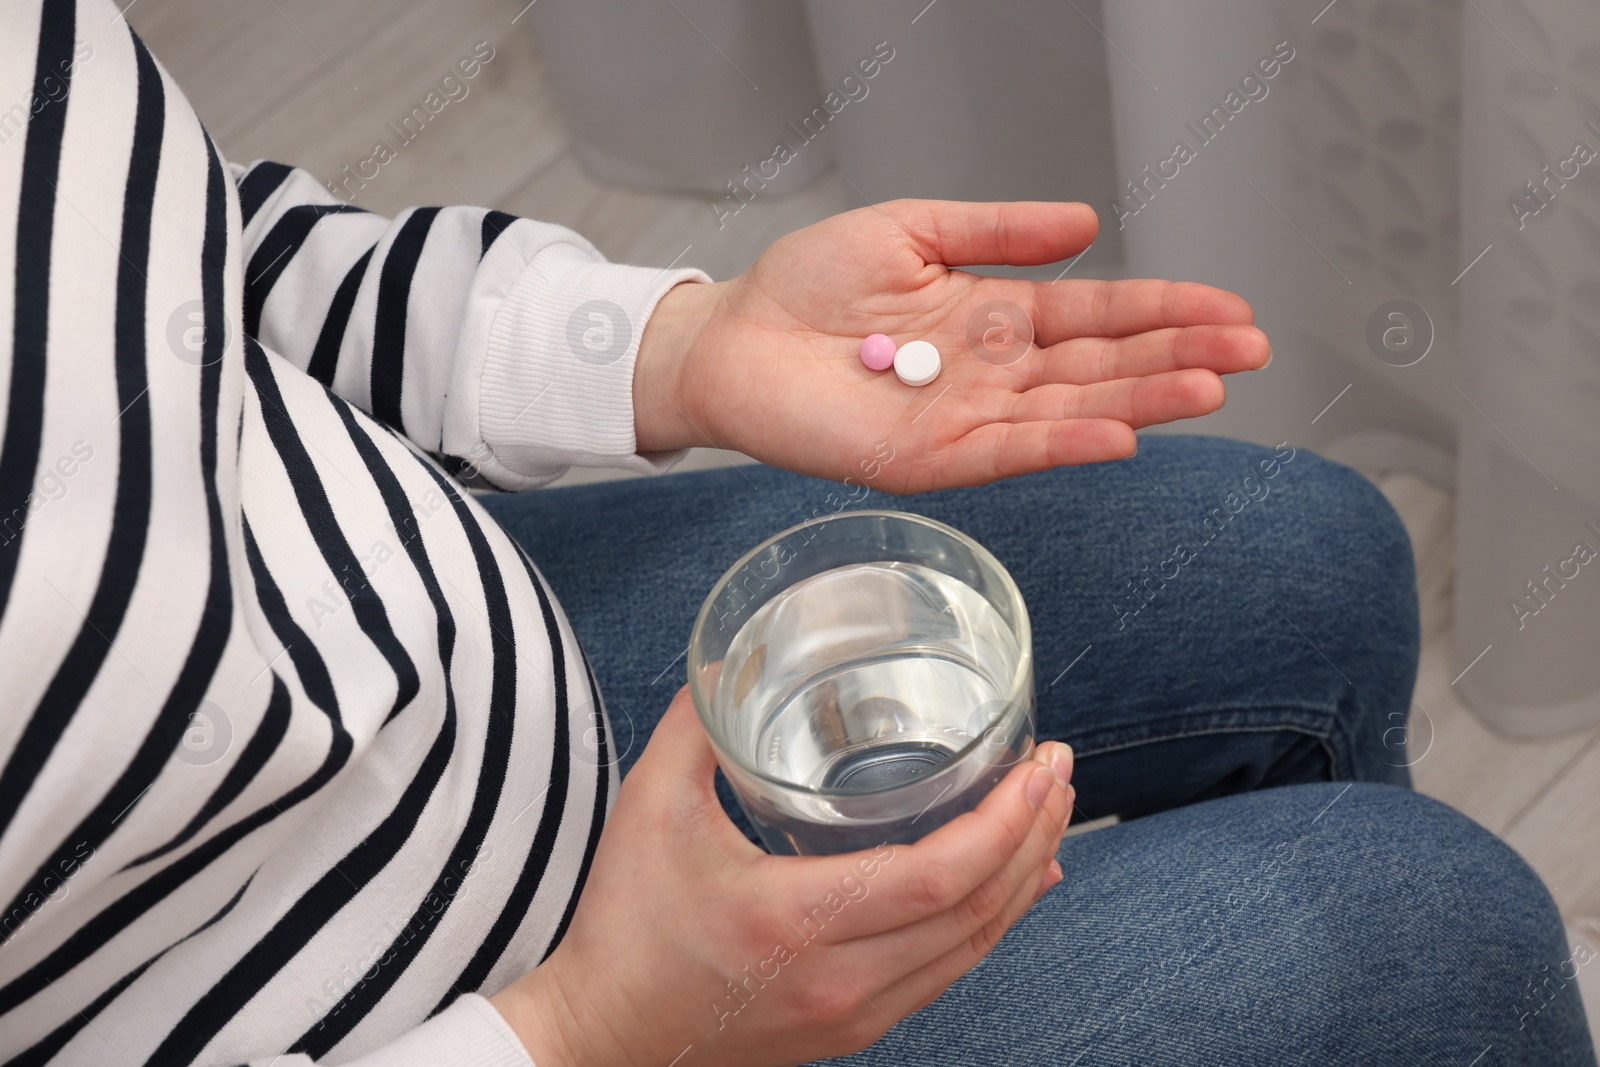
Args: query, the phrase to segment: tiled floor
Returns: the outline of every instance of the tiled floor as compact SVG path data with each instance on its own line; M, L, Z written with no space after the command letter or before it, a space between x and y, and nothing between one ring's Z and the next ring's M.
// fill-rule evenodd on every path
M137 0L127 15L186 91L228 158L243 161L264 157L300 164L327 181L372 153L373 145L476 41L488 40L496 51L464 99L451 103L357 195L355 203L382 212L420 203L479 203L568 225L587 235L610 259L644 264L692 263L720 278L739 273L774 237L861 202L835 175L792 197L753 202L722 230L703 200L642 194L598 186L579 169L525 24L514 24L522 0L332 4L303 0L221 5L197 0ZM1541 873L1563 910L1572 938L1600 948L1600 729L1554 740L1519 742L1492 734L1456 697L1450 665L1454 531L1454 501L1448 492L1408 475L1371 472L1403 516L1416 547L1424 638L1410 745L1417 785L1505 837ZM1600 1010L1600 966L1580 972L1593 1019ZM707 451L690 458L685 468L731 461Z

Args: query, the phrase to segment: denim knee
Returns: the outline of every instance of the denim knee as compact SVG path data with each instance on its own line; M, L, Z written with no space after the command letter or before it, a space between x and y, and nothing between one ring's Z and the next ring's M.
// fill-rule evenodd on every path
M1512 848L1460 812L1414 792L1374 784L1310 786L1297 800L1318 825L1297 843L1301 883L1329 887L1327 904L1308 904L1298 920L1315 927L1322 954L1316 986L1327 990L1325 1004L1305 1006L1310 1011L1371 1013L1372 1024L1395 1042L1386 1062L1436 1062L1443 1048L1460 1049L1466 1062L1492 1044L1500 1063L1589 1064L1594 1063L1575 972L1594 957L1576 958L1568 947L1559 911L1540 878Z
M1296 472L1306 488L1305 545L1312 557L1348 559L1358 564L1341 575L1343 605L1353 612L1390 620L1391 635L1413 653L1419 635L1414 557L1410 536L1394 506L1373 482L1352 468L1302 449L1298 457L1304 465Z
M1108 746L1140 742L1156 723L1193 732L1290 730L1312 742L1268 777L1273 784L1334 778L1408 784L1406 737L1419 643L1415 574L1408 534L1381 491L1353 470L1287 444L1272 448L1220 438L1150 435L1142 438L1136 468L1113 465L1036 480L1025 529L998 546L1015 557L1038 551L1040 513L1059 519L1062 528L1092 531L1098 542L1089 548L1067 535L1056 540L1067 563L1024 589L1033 601L1059 605L1034 631L1056 674L1093 643L1092 657L1040 705L1071 700L1079 707L1122 707L1129 714L1073 723L1085 740ZM1080 514L1084 500L1095 501L1095 514Z
M1262 596L1272 599L1274 619L1292 629L1283 638L1298 645L1296 665L1332 683L1325 691L1334 710L1329 729L1337 777L1408 785L1406 738L1420 642L1415 568L1410 537L1392 505L1371 481L1350 468L1299 448L1283 466L1268 503L1277 505L1250 536L1262 576L1255 580ZM1259 449L1262 458L1276 453Z
M1350 562L1338 581L1333 613L1345 624L1339 645L1347 651L1349 683L1339 702L1338 727L1349 763L1340 770L1351 778L1409 785L1409 767L1419 755L1407 745L1420 642L1420 625L1414 557L1410 537L1395 509L1379 489L1363 475L1343 465L1312 455L1302 474L1309 476L1315 487L1311 496L1319 505L1319 520L1312 525L1329 544L1326 551Z
M1371 783L1339 782L1289 786L1216 799L1066 839L1059 853L1066 876L1008 935L993 959L960 983L943 1032L928 1033L920 1049L903 1043L875 1062L931 1062L956 1034L983 1032L987 1047L952 1059L964 1063L1077 1062L1083 1064L1489 1064L1594 1067L1593 1053L1574 979L1576 967L1592 960L1569 953L1557 908L1534 872L1504 843L1453 809L1406 789Z

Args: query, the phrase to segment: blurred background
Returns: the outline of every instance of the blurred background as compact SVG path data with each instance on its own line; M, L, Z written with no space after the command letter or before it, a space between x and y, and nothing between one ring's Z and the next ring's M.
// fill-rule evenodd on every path
M1600 14L1574 0L1115 0L585 0L426 0L334 5L305 0L225 5L194 0L135 0L126 15L185 90L230 160L270 158L306 167L338 198L383 213L422 203L472 203L569 225L618 262L698 266L720 280L741 273L775 237L834 213L898 197L1085 200L1101 214L1100 238L1074 261L1008 272L1041 280L1159 276L1201 281L1243 293L1275 345L1271 370L1231 381L1224 410L1174 429L1310 447L1366 471L1395 503L1413 536L1423 608L1424 649L1407 750L1418 786L1501 834L1543 875L1568 919L1573 943L1600 949L1600 578L1600 359ZM1600 965L1579 972L1593 1016L1600 999ZM746 460L705 449L682 469ZM623 475L576 470L567 481Z

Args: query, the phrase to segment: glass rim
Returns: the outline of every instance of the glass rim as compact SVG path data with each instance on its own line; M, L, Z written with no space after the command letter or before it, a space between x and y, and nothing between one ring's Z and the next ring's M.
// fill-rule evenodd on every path
M903 787L895 784L879 790L843 791L822 789L782 779L764 772L719 742L709 715L709 699L699 684L699 652L697 638L706 626L716 595L763 551L796 532L847 518L881 518L923 525L955 540L1000 576L1016 621L1012 625L1020 652L1004 697L1007 706L1016 707L1025 681L1031 676L1032 660L1031 620L1019 587L1010 572L984 545L952 526L918 514L887 509L858 509L817 516L779 531L746 552L715 581L703 602L692 628L686 658L689 689L695 712L715 752L737 766L740 772L789 791L819 796L866 796ZM936 777L964 763L989 734L988 728L948 758L931 777Z

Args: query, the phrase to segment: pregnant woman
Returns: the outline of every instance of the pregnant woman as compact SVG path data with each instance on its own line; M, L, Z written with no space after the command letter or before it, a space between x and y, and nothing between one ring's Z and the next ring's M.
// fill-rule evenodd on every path
M2 0L0 157L0 1058L12 1064L779 1065L842 1057L859 1064L1593 1063L1556 910L1517 855L1463 817L1407 790L1405 733L1418 644L1412 561L1404 529L1368 482L1301 449L1133 433L1220 407L1223 375L1265 367L1271 350L1242 298L1194 283L984 280L963 266L1057 262L1092 242L1097 220L1084 204L899 202L853 211L784 237L738 279L609 264L572 231L475 207L417 208L390 220L336 202L303 171L225 163L179 90L105 0ZM1034 614L1043 743L980 807L914 844L825 858L767 856L727 813L678 660L700 597L741 552L783 525L868 500L949 521L990 547L1016 576ZM530 493L576 463L656 473L705 444L756 456L762 466ZM1009 365L977 358L965 335L975 310L997 299L1030 317L1037 346ZM938 381L919 390L860 364L862 337L931 340L947 357ZM1071 813L1123 822L1062 840Z

